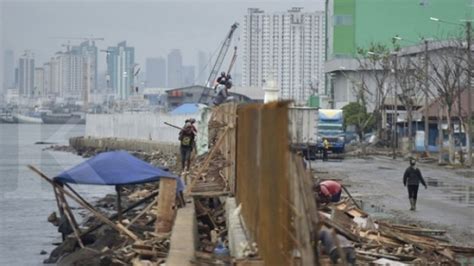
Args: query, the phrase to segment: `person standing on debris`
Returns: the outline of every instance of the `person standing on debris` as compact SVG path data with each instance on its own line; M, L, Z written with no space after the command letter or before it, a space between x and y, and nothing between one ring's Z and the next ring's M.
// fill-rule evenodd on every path
M216 91L215 98L214 96L213 103L216 107L217 106L221 104L226 101L226 100L229 96L228 90L232 85L231 83L227 82L228 81L224 78L221 78L219 84L216 89Z
M340 201L342 190L342 186L338 182L331 180L326 180L321 182L317 185L315 189L318 194L320 202L323 203L336 202Z
M189 119L187 120L186 120L184 128L180 131L179 135L180 145L181 161L182 165L182 169L184 172L186 168L185 167L187 163L187 169L189 172L191 159L191 155L194 145L195 137L197 132L193 124Z
M324 161L328 161L328 154L329 146L329 142L325 137L323 140L323 158L322 160Z
M415 166L416 162L414 158L410 158L410 165L406 170L403 177L403 183L405 187L407 187L408 191L408 195L410 202L410 210L415 211L416 207L417 195L420 181L424 186L427 190L427 186L423 178L420 170Z
M225 80L227 76L225 72L223 72L225 71L221 72L220 76L216 79L216 84L214 88L215 90L220 83L221 85L221 82L224 78Z
M321 242L321 246L324 253L328 255L333 263L337 263L339 259L341 259L341 255L345 257L341 260L343 260L349 265L355 265L356 261L356 253L353 244L345 237L341 235L331 232L331 230L323 226L319 232L319 239Z

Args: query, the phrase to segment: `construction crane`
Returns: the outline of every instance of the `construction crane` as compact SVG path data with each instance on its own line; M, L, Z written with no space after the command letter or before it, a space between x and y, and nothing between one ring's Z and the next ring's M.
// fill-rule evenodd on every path
M72 37L62 36L58 36L56 37L51 37L51 39L58 39L75 40L84 40L89 42L90 43L92 42L93 45L95 45L95 41L102 41L106 40L102 37Z
M231 28L224 41L220 49L216 60L212 69L205 85L207 87L211 87L218 74L219 70L222 66L223 61L225 57L230 46L233 35L239 24L238 23L234 23L231 27Z

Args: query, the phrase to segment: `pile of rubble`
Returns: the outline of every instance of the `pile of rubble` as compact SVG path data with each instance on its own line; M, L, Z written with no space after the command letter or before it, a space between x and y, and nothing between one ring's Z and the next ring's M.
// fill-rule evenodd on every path
M71 231L64 241L51 253L49 258L43 262L48 263L59 263L59 265L128 265L147 262L156 265L163 263L168 255L170 244L170 234L156 234L155 229L159 183L147 183L138 185L121 186L121 203L123 207L120 223L122 227L136 235L139 239L132 239L119 233L109 225L103 223L95 216L85 216L81 225L81 240L85 248L80 249L80 243ZM137 152L130 152L135 156L158 167L167 168L170 172L177 173L179 168L176 154L158 151L153 153ZM116 194L108 194L93 204L95 208L108 215L108 219L115 222L119 220L116 213L117 199ZM80 152L84 155L92 156L103 151L96 149L90 149ZM58 221L53 218L57 215L51 215L49 219L52 224L59 225ZM79 214L86 213L84 209L79 208Z
M386 265L386 263L400 265L428 265L434 262L437 264L448 265L457 264L457 256L462 256L467 254L474 255L474 248L451 245L445 236L446 231L424 228L414 225L405 225L391 224L387 222L375 221L365 212L357 207L348 198L337 203L329 205L320 210L320 216L323 224L328 227L334 229L338 234L342 235L355 243L357 258L357 262L363 264L375 264Z
M231 163L227 161L219 150L217 150L212 154L212 158L210 158L210 153L205 154L201 156L196 157L190 170L186 178L192 180L192 185L190 185L190 189L191 195L196 194L205 195L205 193L214 193L225 192L229 190L229 186L228 181L223 172L224 168L228 167Z
M228 238L224 204L218 197L195 197L194 200L197 222L197 230L199 242L195 255L195 259L194 263L198 264L207 263L211 264L220 261L230 262L230 258L228 248ZM216 249L221 248L223 254L216 256Z

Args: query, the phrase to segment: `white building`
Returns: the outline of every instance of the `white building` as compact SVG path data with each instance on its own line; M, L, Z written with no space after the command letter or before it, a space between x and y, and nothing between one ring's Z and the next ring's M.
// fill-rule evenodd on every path
M301 8L293 8L285 12L274 13L270 14L258 9L250 8L244 19L243 28L243 62L242 85L260 87L264 85L265 80L275 80L280 90L280 98L285 99L292 99L298 104L305 104L309 96L323 90L325 83L324 77L325 43L325 19L323 11L303 12Z
M69 98L77 100L82 100L86 103L91 93L97 89L97 48L94 43L86 41L77 46L68 47L66 52L57 52L48 64L48 69L45 68L45 73L48 73L48 82L49 84L46 88L50 96Z
M30 51L25 51L25 53L21 56L19 60L18 73L19 95L23 97L32 97L34 92L34 71L35 67L34 56Z

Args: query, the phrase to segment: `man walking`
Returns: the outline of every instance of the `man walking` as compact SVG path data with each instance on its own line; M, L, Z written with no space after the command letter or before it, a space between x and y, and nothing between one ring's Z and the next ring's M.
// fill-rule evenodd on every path
M192 122L188 120L187 120L184 128L180 131L179 135L180 145L181 160L182 166L182 170L184 171L186 170L185 166L187 165L187 169L189 172L190 168L191 155L194 145L194 143L196 134L196 130Z
M416 207L417 195L420 181L424 186L427 190L427 186L423 178L420 170L415 166L416 162L414 158L410 158L410 165L406 170L403 177L403 183L408 189L408 194L410 202L410 210L415 211Z

